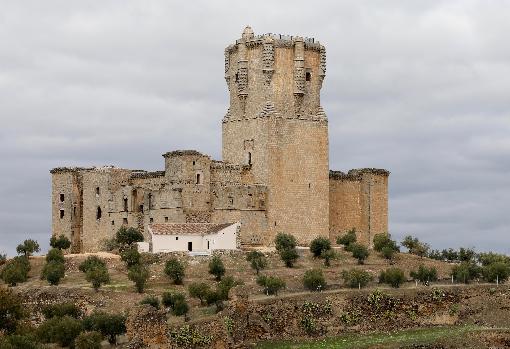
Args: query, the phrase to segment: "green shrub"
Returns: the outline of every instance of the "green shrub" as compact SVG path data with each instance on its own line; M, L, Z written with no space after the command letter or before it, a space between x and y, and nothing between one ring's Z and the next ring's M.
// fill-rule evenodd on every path
M376 234L373 240L374 246L374 250L380 252L383 257L389 261L393 260L395 252L396 253L401 251L396 242L396 241L392 240L390 234L384 233L380 234Z
M46 256L46 262L56 261L57 262L61 263L65 263L65 260L63 252L59 249L57 248L53 248L49 250Z
M85 273L89 270L93 268L100 267L105 267L106 269L106 264L103 260L96 256L88 256L84 262L83 262L79 265L79 269L80 271Z
M278 233L276 237L275 238L275 246L277 251L287 250L290 249L294 249L297 245L296 239L293 235L289 234L282 233Z
M176 258L172 258L166 262L164 271L166 275L170 277L170 278L174 283L175 284L182 284L185 274L185 268L183 264L177 259Z
M62 234L57 238L56 236L52 236L50 240L50 246L52 247L60 250L67 249L71 246L71 242L66 236Z
M46 279L50 285L57 285L59 284L61 279L64 278L65 274L65 268L64 263L57 261L53 260L45 264L42 271L42 277Z
M136 247L130 247L121 252L121 260L126 263L127 268L131 268L132 266L140 264L141 256Z
M218 255L212 257L211 261L209 263L209 273L215 276L216 281L220 281L223 275L225 274L226 270L222 260Z
M428 285L429 282L437 281L437 269L434 267L427 268L426 266L422 265L420 265L417 271L412 271L410 272L410 276L415 280L417 280L424 284Z
M94 312L89 316L84 318L83 323L83 328L87 331L95 331L100 332L103 336L107 337L110 344L115 344L117 336L126 333L126 328L125 323L126 319L124 316L117 314L109 314L102 312Z
M368 272L363 270L355 269L350 269L352 270L342 272L342 277L347 285L352 288L361 288L366 286L373 279L372 275Z
M381 253L382 257L389 261L392 261L396 252L396 250L390 246L384 246L381 251Z
M34 335L30 333L25 333L21 334L14 334L7 336L0 337L0 349L40 349L41 345L37 341Z
M510 257L502 254L492 253L494 252L489 252L487 253L480 253L477 255L477 259L479 263L483 266L487 266L496 262L500 262L508 264L510 264Z
M369 254L368 248L363 245L356 243L352 243L354 244L349 245L352 253L352 256L358 260L358 264L364 264L364 261L368 258Z
M229 298L229 293L232 288L242 283L241 281L237 281L231 276L227 276L222 279L217 285L217 290L222 300L228 300Z
M270 276L260 275L257 279L257 284L263 287L264 287L264 292L268 295L277 295L280 290L285 288L286 284L284 280L277 276Z
M186 314L190 310L188 305L183 294L179 293L165 292L162 296L162 304L166 307L171 309L173 314L177 316L181 316Z
M93 331L89 331L91 332L83 332L76 338L75 343L75 348L78 349L101 349L102 347L101 343L103 338L103 337L99 332Z
M321 257L324 252L331 250L331 243L329 239L322 237L318 237L313 240L312 241L310 245L310 250L314 257L319 258L317 257Z
M200 300L201 304L204 304L206 299L207 294L210 292L210 287L206 283L200 282L201 283L194 282L189 285L188 288L189 295L193 298L197 298Z
M306 288L312 291L319 291L323 290L326 286L326 282L323 273L321 269L310 269L305 272L303 279L303 283L305 287Z
M98 265L92 268L91 268L86 271L85 276L86 280L91 283L94 290L98 291L101 286L101 285L106 284L110 282L110 277L107 268L103 266Z
M3 267L0 273L0 278L6 283L11 286L15 286L20 283L25 282L28 278L28 273L31 269L30 264L27 257L23 256L18 256L8 261Z
M134 282L138 293L143 293L144 290L146 285L147 280L149 277L149 270L145 266L140 264L136 264L136 265L131 266L128 272L128 278L133 282Z
M0 266L1 266L6 263L7 259L7 258L6 254L0 254Z
M58 304L54 304L45 306L42 310L43 315L46 319L50 319L54 317L62 317L67 316L75 318L79 318L81 315L81 311L75 304L71 303L62 303Z
M188 325L185 325L177 330L170 333L171 339L176 343L178 347L189 348L199 348L207 345L211 343L213 337L206 335L202 334L199 330Z
M280 250L279 253L281 259L285 264L286 267L291 268L293 267L296 261L299 257L296 248L292 248L290 249Z
M34 253L40 251L40 249L39 245L37 241L30 239L26 239L23 243L18 245L16 249L16 250L18 254L22 254L26 257L28 257Z
M473 280L479 277L481 273L481 268L476 265L475 263L471 262L463 262L458 265L455 265L452 269L452 275L455 281L459 282L468 283Z
M116 236L116 241L118 245L125 246L129 246L136 242L140 242L144 241L144 238L141 232L138 231L138 229L132 227L126 228L127 227L122 227L117 231Z
M428 244L421 242L416 238L409 235L407 235L404 239L401 244L408 249L409 253L423 257L427 256L430 247Z
M258 275L260 271L261 270L266 268L267 266L267 260L265 256L262 252L258 251L252 251L247 254L247 261L250 262L252 269L256 270L256 274Z
M379 279L379 283L385 283L395 288L399 288L401 284L405 282L405 278L404 271L398 268L389 268L380 272Z
M0 332L4 332L7 334L13 333L17 328L18 323L24 316L23 306L20 297L12 292L11 290L4 287L0 287Z
M347 231L344 235L337 237L337 241L336 239L337 244L342 245L345 247L346 247L356 242L357 240L356 232L355 228L350 229L352 230Z
M475 262L476 257L476 253L473 249L469 248L465 248L461 247L459 250L459 254L458 254L460 263L461 262Z
M160 302L158 297L151 295L146 297L139 303L142 304L146 304L158 309L160 308Z
M338 258L338 254L332 249L330 249L322 252L321 257L324 261L324 265L328 267L331 265L331 260L334 260Z
M222 302L222 300L221 296L217 290L209 290L205 296L205 303L208 305L217 304Z
M484 279L489 282L496 282L496 281L500 283L504 282L509 278L510 274L510 267L508 263L502 262L494 262L490 264L483 267L482 272Z
M63 317L54 317L43 322L37 329L37 336L43 343L56 343L64 347L71 346L73 345L76 338L82 330L82 322L69 316L65 316Z

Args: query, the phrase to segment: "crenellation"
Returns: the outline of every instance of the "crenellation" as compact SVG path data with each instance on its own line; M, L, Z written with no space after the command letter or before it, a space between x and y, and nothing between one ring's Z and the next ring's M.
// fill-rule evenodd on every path
M328 237L333 241L340 234L355 227L360 241L370 246L374 234L388 232L388 170L370 168L354 169L347 172L329 170L328 118L320 102L320 93L326 73L326 48L313 38L275 34L255 35L251 27L246 27L241 38L224 50L224 71L230 102L222 122L222 162L196 150L175 150L163 154L165 169L156 171L122 169L113 166L93 167L58 167L51 170L52 180L52 235L64 234L70 238L73 252L93 252L102 249L106 240L111 239L121 226L137 227L150 243L149 223L214 223L241 222L240 241L245 245L271 245L277 232L292 233L304 246L319 236Z

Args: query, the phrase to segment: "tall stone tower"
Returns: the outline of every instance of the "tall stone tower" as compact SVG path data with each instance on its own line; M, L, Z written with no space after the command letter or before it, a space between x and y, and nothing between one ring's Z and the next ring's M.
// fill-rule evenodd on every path
M263 233L262 242L269 243L277 232L291 233L298 238L299 243L308 243L317 236L329 237L329 171L327 118L320 104L320 92L326 69L325 47L313 39L291 36L268 34L255 36L251 28L246 26L241 38L225 49L225 77L230 94L230 106L223 120L223 160L229 162L250 166L254 182L268 186L267 219L267 232Z

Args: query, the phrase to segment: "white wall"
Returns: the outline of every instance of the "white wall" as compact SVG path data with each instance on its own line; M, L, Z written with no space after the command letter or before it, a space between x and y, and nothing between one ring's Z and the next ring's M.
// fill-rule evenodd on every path
M209 250L214 250L223 249L228 250L237 248L237 227L241 224L236 223L218 232L219 233L204 236L204 247L207 248L207 241L210 241Z

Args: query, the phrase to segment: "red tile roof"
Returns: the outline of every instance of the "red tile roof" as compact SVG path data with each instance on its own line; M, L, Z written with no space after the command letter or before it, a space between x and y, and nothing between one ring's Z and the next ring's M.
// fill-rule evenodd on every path
M204 235L213 234L218 232L235 223L212 224L214 223L163 223L159 224L150 224L149 228L153 235Z

